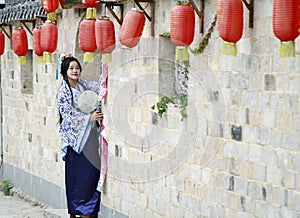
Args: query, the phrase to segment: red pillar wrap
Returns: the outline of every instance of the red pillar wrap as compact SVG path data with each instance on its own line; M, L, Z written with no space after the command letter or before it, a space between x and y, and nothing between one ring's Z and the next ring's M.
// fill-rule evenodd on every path
M3 55L5 47L5 37L3 33L1 31L0 34L0 55Z

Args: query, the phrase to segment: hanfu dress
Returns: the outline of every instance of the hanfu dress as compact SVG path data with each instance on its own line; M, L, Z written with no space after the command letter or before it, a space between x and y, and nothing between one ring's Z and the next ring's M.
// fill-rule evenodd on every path
M68 213L74 215L97 216L100 206L100 192L96 190L100 174L99 136L99 131L95 122L90 121L91 115L83 112L79 109L77 100L79 95L86 90L91 90L97 93L99 92L99 85L101 80L97 82L90 82L83 80L78 80L78 90L72 87L73 101L69 87L65 81L64 81L57 94L57 101L62 119L60 127L60 132L62 140L62 149L63 159L65 162L65 181Z

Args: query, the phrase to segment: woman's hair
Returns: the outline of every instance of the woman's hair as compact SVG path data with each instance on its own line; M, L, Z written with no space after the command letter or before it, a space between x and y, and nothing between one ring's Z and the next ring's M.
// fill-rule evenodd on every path
M63 77L63 81L64 79L67 84L71 93L72 99L72 105L73 103L73 95L71 87L68 80L67 72L69 68L70 63L73 61L77 62L78 65L81 73L82 69L80 62L76 59L76 58L72 56L67 56L69 57L64 57L62 58L61 69L61 74ZM59 122L61 125L62 121L62 117L60 113L59 114Z

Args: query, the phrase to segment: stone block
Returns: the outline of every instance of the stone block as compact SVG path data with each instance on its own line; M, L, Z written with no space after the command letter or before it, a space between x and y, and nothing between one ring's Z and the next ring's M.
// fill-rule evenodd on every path
M236 140L237 141L242 141L243 134L242 131L242 126L240 126L232 125L231 128L231 135L232 139Z
M248 193L247 195L249 199L261 199L261 190L262 190L261 186L258 182L254 181L248 181Z
M290 82L291 86L290 89L294 91L292 92L299 94L300 92L300 75L297 75L293 76L291 79L290 77Z
M286 111L278 111L276 114L276 126L278 129L287 131L291 129L292 123L292 114L290 112Z
M267 217L268 215L268 210L267 205L266 203L261 201L256 200L253 202L254 216L259 217Z
M284 134L283 131L273 130L271 130L270 133L270 144L271 146L276 148L280 148L282 147L282 143Z
M263 56L259 58L258 63L258 72L264 73L268 73L271 72L271 58L268 56ZM268 41L265 42L268 43Z
M299 150L300 146L300 137L298 133L292 133L288 132L283 135L282 147L287 149L296 151Z
M249 145L249 160L255 162L261 162L263 157L262 156L263 147L258 145L252 144L253 145Z
M276 119L276 113L274 111L268 110L264 110L263 113L262 117L263 119L263 125L266 127L273 128L275 127Z
M276 77L274 75L270 74L265 74L264 77L264 90L267 91L272 91L276 90Z
M295 172L300 172L300 154L296 153L292 153L289 155L291 155L290 159L291 163L290 162L291 166L291 169L297 171Z
M298 202L300 201L300 196L299 192L293 191L289 191L288 194L288 201L287 206L288 204L289 208L296 210L297 212L300 211L300 206Z
M270 107L270 93L266 92L258 92L258 107L262 109L269 109Z
M259 58L256 56L247 56L244 58L245 64L245 71L251 73L253 73L257 71L258 61L257 59Z
M252 91L259 91L263 89L263 75L261 74L256 73L252 73L251 75L250 73L250 87Z
M266 181L271 184L275 185L279 185L279 187L282 183L282 179L283 179L281 170L278 168L270 166L267 166L266 173Z
M270 205L266 206L268 207L267 213L269 217L278 218L282 217L280 215L280 209L281 208L277 207L277 205Z
M266 181L266 166L261 164L255 163L252 165L253 171L253 178L255 181L264 182Z
M297 217L296 211L288 208L286 207L281 207L280 210L280 217Z
M282 173L283 177L283 181L282 182L284 187L288 188L289 189L293 189L293 191L296 187L296 178L295 173L287 170L284 170Z
M276 77L276 87L278 92L285 92L286 90L290 90L290 80L289 82L290 78L289 75L285 74L277 74Z
M257 142L258 144L263 145L268 145L270 140L270 138L269 129L261 128L257 128L256 130Z

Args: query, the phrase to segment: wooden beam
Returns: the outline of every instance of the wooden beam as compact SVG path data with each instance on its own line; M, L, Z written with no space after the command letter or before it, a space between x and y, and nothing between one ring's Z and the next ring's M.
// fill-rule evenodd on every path
M152 20L152 19L144 9L139 2L141 1L138 0L134 0L135 4L139 7L140 10L144 11L144 13L146 17L149 21L150 23Z
M123 16L124 10L124 5L122 4L112 3L108 3L102 2L106 4L105 5L106 7L113 16L121 26L123 22L123 20L124 14ZM113 9L113 7L116 7L114 6L120 7L120 17L118 17L118 16Z
M32 36L33 34L31 30L30 30L28 26L27 26L25 21L21 21L23 25ZM33 29L35 25L35 20L33 23Z
M253 28L254 26L254 0L249 0L249 4L247 1L248 0L242 0L242 1L245 5L246 7L249 11L249 28Z
M200 8L199 10L197 6L194 1L195 0L189 0L190 3L194 9L199 18L199 31L200 33L204 33L204 0L200 0Z
M8 38L11 39L11 34L8 34L6 30L4 29L2 25L0 27L1 29Z
M153 0L133 0L133 2L137 5L140 10L144 11L144 13L146 17L151 24L151 36L154 36L155 32L154 30L155 16L155 1ZM150 4L151 10L150 8L151 15L149 15L145 9L145 7L144 9L140 3L142 2Z

